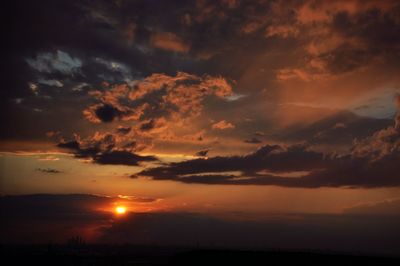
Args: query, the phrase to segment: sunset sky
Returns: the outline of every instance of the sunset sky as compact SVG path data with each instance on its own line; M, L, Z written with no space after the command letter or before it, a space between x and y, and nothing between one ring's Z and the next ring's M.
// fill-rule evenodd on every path
M184 245L196 244L250 248L294 248L400 254L400 1L367 1L213 0L183 1L170 0L28 1L16 0L6 10L1 97L0 166L1 243L62 242L75 235L80 235L90 242ZM116 207L126 207L126 213L116 213Z

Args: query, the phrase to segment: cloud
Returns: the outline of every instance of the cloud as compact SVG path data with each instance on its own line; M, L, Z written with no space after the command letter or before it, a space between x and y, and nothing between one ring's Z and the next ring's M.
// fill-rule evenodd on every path
M241 184L251 183L253 179L238 179L236 175L223 176L224 172L240 171L242 177L250 176L255 178L258 176L257 172L268 170L274 173L296 171L307 171L322 168L325 164L325 160L323 155L319 153L311 151L307 151L303 146L294 146L286 148L278 145L267 145L262 147L255 152L242 156L234 156L224 157L220 156L203 159L202 158L175 163L171 163L170 165L146 169L138 173L138 175L149 176L155 179L170 179L183 182L191 180L190 176L198 178L198 182L205 181L204 183L213 183L213 179L217 183L243 183ZM221 173L217 179L214 179L215 176L209 176L205 173Z
M254 144L258 144L263 142L257 138L253 137L254 138L244 140L245 143Z
M155 47L160 49L167 50L175 52L187 53L190 49L190 45L186 43L180 38L175 34L170 32L156 32L158 33L153 33L151 37L150 38L150 44Z
M266 29L266 36L269 37L278 36L283 38L296 37L299 33L299 29L296 27L292 25L280 25L276 26L272 25Z
M64 86L64 84L58 80L51 79L51 80L40 79L39 78L38 83L43 84L50 86L59 87L59 88Z
M299 80L309 82L307 81L317 80L323 77L323 74L311 73L307 70L300 68L285 68L277 71L276 76L277 80L280 81L286 81L296 79L294 80Z
M203 149L205 150L201 150L195 153L197 154L194 155L201 157L205 157L207 156L209 151L211 150L209 149Z
M72 75L78 72L82 66L82 62L80 59L72 57L67 53L58 49L55 53L43 53L39 54L35 59L31 58L27 58L26 61L31 67L40 72L48 73L59 72L65 74Z
M383 159L390 158L395 161L400 154L400 103L400 96L396 94L395 100L398 110L394 120L394 126L389 127L385 129L375 132L372 136L361 140L357 140L352 150L353 156L356 157L369 157L373 161L379 161Z
M37 171L45 173L55 174L62 173L62 171L56 169L50 168L36 168L35 171Z
M223 99L227 96L232 94L232 87L223 77L213 77L206 75L200 76L179 72L174 77L163 74L154 74L141 80L137 80L129 83L115 85L104 90L96 90L88 93L98 102L89 106L82 111L86 119L94 123L114 123L123 122L123 126L119 124L114 132L97 133L91 137L80 140L81 146L85 145L93 148L79 149L82 153L92 149L97 152L122 151L136 152L151 147L154 139L173 138L178 125L184 126L191 122L202 113L204 102L207 98ZM221 126L231 126L231 124L221 124ZM131 126L126 126L128 121Z
M400 168L398 162L400 158L400 130L397 126L397 119L400 114L399 110L395 125L378 131L371 136L355 142L349 154L326 154L312 150L308 145L295 145L286 147L279 145L266 145L254 152L244 156L212 157L205 159L201 158L175 163L153 168L149 168L137 173L137 176L145 176L160 180L169 179L186 183L254 185L274 185L290 187L305 187L309 188L326 187L391 187L400 186L400 180L399 176ZM300 176L292 177L285 176L286 173L295 173L298 172L306 172ZM234 175L227 172L239 171L240 175Z
M57 144L57 146L61 148L65 148L74 150L78 150L80 149L80 145L79 145L78 141L74 140L73 141L69 141L65 142L64 141Z
M50 156L46 156L38 159L40 161L53 161L53 162L61 160L60 159L60 158L55 156L49 155Z
M208 96L216 96L220 98L224 98L232 93L232 89L228 82L223 78L219 77L213 77L206 75L202 77L181 72L178 72L176 76L170 76L163 74L154 74L146 78L127 84L122 84L105 91L94 91L90 93L94 98L101 102L101 105L97 104L91 106L83 112L89 120L98 117L96 113L99 107L101 111L106 106L108 113L112 113L111 117L126 121L133 120L143 121L148 119L165 117L164 118L179 120L186 118L191 118L199 115L202 109L202 101ZM119 115L112 115L117 113Z
M388 56L398 53L399 43L397 38L393 39L394 33L399 26L399 22L397 18L398 3L394 1L369 1L365 2L356 0L343 2L339 1L332 1L326 2L320 1L309 0L300 2L286 3L279 1L271 5L268 16L256 15L253 22L248 22L248 25L257 25L256 29L265 29L266 38L276 37L284 39L291 38L300 42L297 47L297 51L301 51L301 47L305 47L303 60L299 60L297 66L279 68L276 74L277 80L284 81L295 79L310 82L321 79L326 80L334 78L388 61Z
M117 117L122 115L121 111L113 106L108 104L98 104L100 105L92 106L88 111L87 109L84 113L86 117L89 121L97 123L100 122L111 122Z
M136 196L124 195L118 195L118 198L125 199L126 199L133 202L140 203L150 203L162 201L164 199L159 198L145 197Z
M290 130L283 130L273 135L272 138L283 141L295 141L306 142L315 145L334 145L336 150L341 147L339 146L352 147L355 138L364 139L370 136L381 129L386 128L392 125L393 121L389 119L379 119L359 116L349 111L338 111L323 117L323 118L309 124L291 127Z
M235 93L231 93L233 94L229 95L226 97L224 98L228 101L236 101L243 98L247 96L248 95L239 94Z
M96 163L101 164L109 164L128 165L132 165L137 166L141 162L157 161L158 159L156 157L152 156L142 156L128 152L124 151L110 151L112 152L108 152L97 155L93 158Z
M94 58L95 62L103 65L109 70L112 72L116 72L121 74L124 79L128 81L131 79L132 79L132 72L131 68L123 63L118 62L114 61L105 60L105 59L98 57Z
M399 131L400 131L400 111L398 111L398 112L395 118L395 129ZM397 94L395 98L396 105L398 109L399 110L400 110L400 94Z
M181 136L192 134L183 131L190 127L197 132L207 127L204 121L226 119L236 126L230 131L229 141L224 141L226 131L212 130L200 136L217 154L221 151L231 153L248 152L250 145L244 145L243 140L249 138L249 133L260 129L268 134L285 135L280 124L286 122L275 114L284 116L285 112L274 108L291 100L317 103L327 108L348 108L345 102L358 99L373 89L398 87L398 5L397 1L310 1L198 1L162 3L155 5L151 2L133 1L83 2L77 4L62 0L56 4L48 0L37 3L15 0L13 4L14 12L9 14L10 29L6 31L7 47L4 53L6 70L1 99L3 128L1 135L10 139L44 140L44 132L57 129L67 136L75 133L92 138L89 132L109 130L115 139L115 146L122 150L129 144L137 153L143 149L162 150L164 142L181 141ZM224 97L206 95L197 106L197 95L188 84L196 79L186 78L179 84L177 70L195 76L204 82L206 76L227 81L235 80L235 93ZM332 145L336 134L344 139L347 145L354 136L365 135L350 125L348 130L319 129L307 141ZM303 112L298 112L291 122L296 123L296 130L309 125L309 119L299 118ZM202 148L192 143L184 152L191 155ZM52 89L38 81L51 81L51 86L63 84L63 89ZM117 126L130 127L126 135L116 131ZM160 83L159 89L153 89L158 79L163 79L165 86ZM84 118L97 125L89 125L81 119L84 108ZM244 117L252 118L253 122L243 125ZM210 141L217 135L219 144ZM36 89L29 89L29 84L35 84ZM232 122L228 114L235 114ZM177 145L180 153L184 145ZM175 93L165 91L172 87ZM179 86L184 87L176 96ZM232 140L237 144L226 144Z
M398 198L395 198L391 199L386 199L382 201L372 202L367 202L361 203L351 207L347 208L344 209L344 213L348 214L369 215L378 215L383 216L398 217L400 213L400 199Z
M253 134L256 136L262 137L265 136L265 133L261 131L257 131Z
M115 138L111 135L104 135L98 134L90 139L82 140L78 137L72 141L64 141L59 143L58 147L67 149L71 150L77 158L88 158L92 159L94 163L102 164L119 165L124 165L137 166L141 164L139 163L146 162L157 161L158 159L153 156L142 156L129 151L131 149L121 150L115 149ZM136 146L133 142L132 146Z
M116 131L117 133L125 135L129 133L130 132L132 128L130 127L118 126L117 130Z
M213 124L212 123L212 128L215 129L222 130L235 128L235 126L231 123L226 121L226 120L222 120L218 122L217 122Z
M154 179L169 179L181 182L190 183L248 185L274 185L290 187L305 187L309 188L326 187L382 187L399 186L398 169L396 162L399 158L397 152L375 161L371 161L371 158L355 157L350 155L331 157L318 152L308 151L303 148L298 147L264 146L257 151L245 156L219 157L191 160L166 166L146 169L136 174L150 177ZM297 172L306 172L306 174L295 177L286 177L284 173L294 173ZM239 171L240 175L224 174L232 171ZM212 172L217 174L208 174Z

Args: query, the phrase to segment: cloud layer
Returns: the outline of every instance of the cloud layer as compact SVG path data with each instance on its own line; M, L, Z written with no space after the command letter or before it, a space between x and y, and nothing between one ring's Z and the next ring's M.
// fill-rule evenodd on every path
M102 1L86 2L62 0L57 3L46 0L39 3L15 1L10 5L4 59L6 67L1 93L1 137L11 146L14 141L46 142L46 132L56 132L59 148L69 148L78 158L88 158L99 164L123 164L136 166L144 162L156 161L155 156L140 156L139 152L157 153L192 154L210 149L217 157L162 166L169 176L149 168L141 172L157 179L171 179L187 182L241 184L274 184L286 186L389 186L397 184L394 162L398 155L398 116L393 127L389 120L395 111L389 102L399 86L399 63L400 40L398 36L400 7L398 1L317 1L313 0L295 1L171 1L160 3L156 1ZM205 168L192 173L179 170L184 164L199 163ZM237 171L224 176L214 164L219 160L226 171ZM280 143L265 146L253 153L254 147L267 143ZM289 161L284 166L279 165L278 158ZM197 154L207 158L208 152ZM241 166L246 163L256 168ZM254 132L263 132L255 137Z
M156 160L151 156L140 156L133 153L151 147L154 139L177 138L175 134L177 128L186 125L201 114L205 99L209 97L224 98L232 94L232 88L224 78L205 76L201 77L180 72L174 77L163 74L154 74L142 80L133 81L129 84L114 85L110 88L107 84L104 89L90 91L90 95L98 102L86 108L83 113L87 120L94 123L101 123L120 122L125 124L119 126L112 132L96 132L93 136L81 139L76 133L73 141L62 140L58 145L59 147L73 149L78 157L91 157L96 163L105 164L115 164L138 165L138 162ZM218 125L222 129L234 127L230 123Z
M330 154L314 151L307 145L295 145L286 147L279 145L267 145L262 147L255 152L244 156L214 157L204 159L200 158L144 170L138 173L137 176L147 176L157 180L169 179L187 183L248 185L274 185L292 187L307 187L311 188L320 187L381 187L400 186L400 167L397 163L400 159L400 129L398 125L399 112L395 119L395 125L376 132L370 137L356 141L351 149L351 153L342 155ZM396 99L398 102L399 95Z

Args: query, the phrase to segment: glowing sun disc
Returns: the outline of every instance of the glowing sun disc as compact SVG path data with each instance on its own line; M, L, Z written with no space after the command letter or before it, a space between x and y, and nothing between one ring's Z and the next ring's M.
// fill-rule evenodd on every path
M115 212L118 214L125 214L126 212L126 207L122 206L118 206L115 208Z

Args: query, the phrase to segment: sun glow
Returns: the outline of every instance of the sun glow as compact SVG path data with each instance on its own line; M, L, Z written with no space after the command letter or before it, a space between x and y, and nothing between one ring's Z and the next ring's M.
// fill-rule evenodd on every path
M117 206L115 209L115 213L121 215L121 214L125 214L127 209L125 208L127 207L121 206Z

